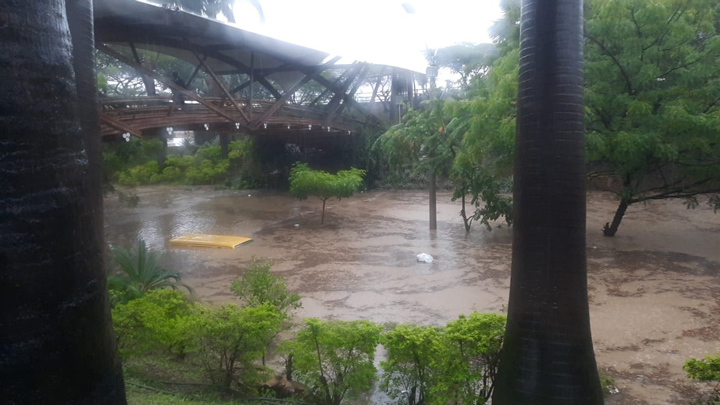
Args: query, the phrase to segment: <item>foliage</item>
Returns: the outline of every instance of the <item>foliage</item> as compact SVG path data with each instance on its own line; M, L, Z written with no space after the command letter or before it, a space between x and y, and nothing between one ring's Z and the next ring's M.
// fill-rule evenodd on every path
M113 260L119 267L121 274L108 277L108 285L115 302L124 302L141 297L151 290L169 288L176 290L182 287L192 293L192 288L182 282L179 273L163 269L158 263L161 258L160 253L149 251L144 240L138 240L135 252L129 251L121 247L112 248Z
M451 322L444 328L423 327L408 325L400 325L384 333L381 340L387 352L387 360L381 363L383 373L380 388L392 398L411 405L454 403L480 405L486 403L492 394L504 333L506 320L504 316L492 314L482 314L475 312L468 317L462 315L456 320Z
M158 165L157 160L162 144L156 140L131 141L134 147L127 151L128 147L123 143L111 150L107 150L104 155L109 179L117 179L118 183L125 186L133 186L157 184L184 184L193 185L230 183L234 181L237 188L246 188L258 185L259 170L253 158L254 144L251 139L245 138L228 143L228 159L222 158L221 146L213 143L203 144L194 156L168 156L162 165Z
M709 381L720 381L720 352L718 356L707 356L703 359L699 360L692 358L687 360L683 368L688 373L688 377L695 379Z
M380 387L388 396L402 404L407 401L408 405L423 405L430 402L430 390L434 386L439 370L432 366L438 361L442 335L438 328L407 325L399 325L384 333L381 341L387 352L386 360L380 363L383 372Z
M334 175L323 171L310 169L306 163L295 162L290 174L290 193L297 198L304 201L309 196L317 196L323 203L323 207L321 220L321 224L324 223L325 203L330 198L335 196L338 200L352 196L355 192L359 191L363 184L364 170L354 168L340 171Z
M287 316L289 312L302 306L299 295L288 291L284 279L281 277L272 275L270 272L272 262L268 260L253 260L249 267L244 271L241 279L233 281L230 288L232 292L242 300L244 306L270 305L276 309L278 313Z
M463 88L467 88L472 78L485 73L493 60L497 57L496 45L486 43L480 44L462 43L449 46L432 51L428 51L427 59L437 66L449 68L452 72L460 75L460 82Z
M715 24L720 7L717 2L664 0L650 2L625 0L613 2L591 1L586 10L586 116L588 156L592 169L591 178L613 181L607 189L615 193L621 203L612 225L606 225L605 236L614 236L627 205L653 200L673 198L687 200L689 209L698 205L697 197L704 193L720 193L720 68L717 63L720 52L720 38ZM719 200L714 198L709 202L717 209Z
M340 405L345 398L352 398L372 388L376 370L373 363L375 351L380 339L381 327L367 321L331 321L325 322L312 318L305 320L305 327L299 331L294 340L285 342L283 351L292 355L297 379L309 387L316 403L326 405Z
M691 378L704 381L718 381L718 383L710 393L692 401L692 404L701 405L716 405L720 404L720 352L718 356L707 356L703 359L699 360L692 358L686 361L683 368L688 373L688 377Z
M254 386L264 374L255 363L267 352L267 343L277 332L283 318L272 305L266 304L256 306L238 307L232 303L216 309L197 305L191 323L191 330L205 369L213 383L229 389L233 382L238 382L242 391L252 391Z
M189 317L192 308L182 293L174 290L161 289L150 291L143 296L125 303L117 304L112 310L112 318L120 353L124 358L142 355L154 349L161 348L182 358L191 349L192 343L188 337Z
M502 346L506 321L505 316L493 314L483 314L475 312L468 317L462 315L456 320L447 325L444 332L442 348L436 366L439 375L437 385L433 388L433 392L438 399L444 403L450 402L480 405L484 404L491 398Z
M392 167L414 166L416 171L426 170L441 175L448 175L455 185L453 200L462 199L461 215L464 219L466 231L469 231L473 220L479 220L490 230L490 221L504 216L509 225L512 221L511 198L501 195L509 173L508 165L512 160L506 156L512 152L512 146L508 147L505 139L499 140L499 136L508 134L506 128L501 132L497 127L497 121L485 122L492 117L484 110L488 103L480 99L469 101L443 100L424 101L422 110L411 110L405 115L406 123L393 126L379 138L374 147L380 149ZM466 211L466 197L469 193L474 210L469 216Z

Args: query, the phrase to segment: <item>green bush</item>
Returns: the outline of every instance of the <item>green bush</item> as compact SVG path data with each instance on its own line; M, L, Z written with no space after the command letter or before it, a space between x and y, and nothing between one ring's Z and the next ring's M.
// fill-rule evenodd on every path
M387 352L386 360L380 363L383 372L380 387L388 396L402 404L415 405L422 405L430 402L430 390L434 383L437 373L433 366L438 361L438 353L441 349L442 331L437 328L401 324L382 334L382 343Z
M138 240L135 251L127 250L121 247L112 248L113 262L119 267L119 274L108 276L108 282L111 298L111 304L122 303L141 297L150 290L169 288L176 290L182 287L193 293L192 288L181 281L181 277L178 272L167 270L160 266L161 254L148 249L144 240Z
M692 358L687 360L683 368L688 373L688 377L690 378L707 381L720 381L720 352L718 356L707 356L703 359L699 360Z
M166 159L164 164L166 168L171 167L177 168L183 171L194 165L194 158L191 156L168 156Z
M140 298L132 300L126 303L116 305L112 310L112 315L114 330L117 336L119 351L123 358L142 355L150 351L161 349L180 357L192 350L192 341L188 333L192 307L181 292L167 289L151 290Z
M270 272L272 262L268 260L259 260L253 259L249 267L245 269L240 280L236 280L231 283L231 291L242 300L244 306L254 306L268 304L272 306L280 313L284 316L288 316L288 312L301 307L300 295L288 292L284 279L281 277L272 275Z
M152 178L160 173L160 169L156 161L152 161L132 168L124 172L120 173L119 182L121 185L132 186L152 184Z
M310 388L311 399L318 404L329 405L339 405L347 398L354 398L372 388L375 377L374 354L380 339L381 327L368 321L332 321L324 322L318 319L311 318L305 320L305 327L299 331L294 340L284 342L283 352L293 356L294 369L298 380Z
M245 391L253 391L256 384L265 376L255 363L267 352L267 342L277 333L283 318L271 305L240 307L230 304L216 309L197 305L191 324L192 334L205 369L212 382L226 388L230 388L233 382L237 382L239 388Z
M439 398L444 401L457 400L461 403L478 405L485 404L492 395L503 342L506 322L506 316L474 312L469 316L461 315L458 319L449 323L444 330L442 349L435 367L439 376L437 384L432 391Z
M462 315L444 328L422 327L410 325L399 325L382 334L382 342L387 351L387 360L381 363L383 374L380 388L392 398L410 405L450 403L480 405L486 403L491 397L501 349L506 320L504 316L492 314L482 314L475 312L468 317Z

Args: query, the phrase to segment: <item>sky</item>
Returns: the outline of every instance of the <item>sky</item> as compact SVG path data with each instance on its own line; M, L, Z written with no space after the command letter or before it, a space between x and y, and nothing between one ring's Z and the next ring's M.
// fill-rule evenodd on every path
M257 13L248 0L238 0L235 6L236 23L241 27L261 34L355 60L401 67L424 73L427 65L424 55L425 48L433 49L463 42L477 43L491 42L487 29L502 16L498 0L273 0L260 0L265 16L265 23L261 22ZM414 13L407 13L406 8L414 9Z

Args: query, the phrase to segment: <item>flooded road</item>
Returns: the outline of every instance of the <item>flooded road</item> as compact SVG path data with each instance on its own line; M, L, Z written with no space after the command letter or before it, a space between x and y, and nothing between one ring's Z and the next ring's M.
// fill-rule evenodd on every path
M105 215L106 243L130 247L135 239L143 237L151 248L164 252L164 265L178 271L204 302L233 302L229 287L253 256L272 259L272 272L285 277L289 288L303 297L299 316L329 319L367 319L378 323L405 322L438 326L472 311L505 313L509 288L512 230L503 225L489 232L477 223L470 234L465 234L457 203L451 202L449 193L438 195L438 231L427 231L427 195L423 192L373 191L340 201L329 201L324 225L320 226L320 200L297 201L285 193L221 191L164 187L134 189L141 199L138 208L123 207L114 196L106 199ZM686 380L682 365L686 358L718 353L720 349L720 220L706 205L689 211L677 200L630 207L615 239L602 237L602 225L611 219L616 205L609 194L591 193L588 199L588 261L591 317L594 343L600 370L615 377L620 393L609 398L608 404L684 404L700 389L708 386ZM255 242L235 250L168 248L169 238L189 233L229 234L253 237ZM435 256L434 264L416 262L416 255L424 252Z

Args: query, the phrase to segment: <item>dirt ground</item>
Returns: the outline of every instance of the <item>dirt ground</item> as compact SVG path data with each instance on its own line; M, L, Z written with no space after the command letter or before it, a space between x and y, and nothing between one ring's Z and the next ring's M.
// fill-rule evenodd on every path
M286 278L289 288L303 297L303 307L297 316L330 319L366 319L380 323L391 322L441 325L463 313L474 311L504 313L510 284L511 230L500 223L490 232L477 223L469 235L465 233L459 213L459 203L450 202L450 194L438 195L438 231L427 231L427 195L422 192L373 191L340 201L329 201L324 225L320 226L320 200L298 201L283 193L222 191L164 187L134 189L141 199L138 208L123 207L113 195L106 200L106 240L109 245L130 246L137 237L145 239L150 247L165 252L165 265L182 273L184 281L194 287L201 300L226 303L234 299L228 288L253 256L274 260L273 272ZM600 370L614 377L620 392L608 398L607 404L684 404L710 386L686 379L682 366L686 358L718 353L720 349L720 216L706 206L689 211L677 200L630 207L615 239L602 237L601 226L611 219L616 204L609 194L591 193L588 197L588 262L591 318L594 345ZM234 250L168 248L167 241L172 237L190 233L240 234L254 238L254 242ZM425 252L435 257L434 264L416 262L416 254Z

